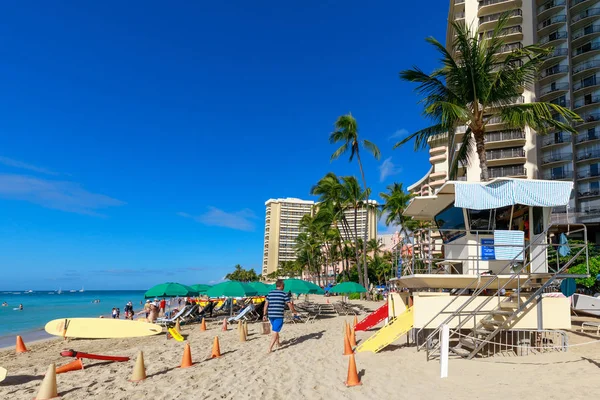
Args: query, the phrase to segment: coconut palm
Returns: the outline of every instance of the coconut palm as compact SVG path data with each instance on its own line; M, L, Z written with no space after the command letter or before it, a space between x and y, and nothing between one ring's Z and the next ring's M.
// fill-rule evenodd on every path
M367 243L367 251L368 253L372 253L374 257L378 256L381 251L382 253L384 247L383 243L381 243L376 239L370 239Z
M471 30L468 26L452 23L453 30L456 34L452 43L452 50L448 50L434 38L425 39L440 53L441 67L429 75L417 67L400 72L400 79L418 84L416 91L423 96L424 115L433 121L433 125L412 134L396 144L395 148L415 138L415 149L426 148L430 139L447 137L451 156L451 178L455 177L459 164L468 164L474 149L478 157L482 182L489 179L485 148L486 127L491 121L503 123L509 129L523 129L527 126L541 135L555 129L576 133L571 123L582 120L577 114L555 103L537 102L517 104L525 88L531 88L537 76L537 71L552 49L545 49L537 45L524 46L507 54L502 36L507 24L508 14L503 14L490 38ZM455 131L460 126L464 126L466 130L455 155Z
M363 148L373 155L378 161L381 155L378 147L373 143L365 139L360 140L358 134L358 127L357 122L351 113L340 116L335 123L335 131L330 134L329 140L331 144L343 143L331 156L332 161L344 154L350 152L349 162L356 156L359 167L365 192L367 193L365 205L368 205L369 194L364 172L360 156L360 149ZM365 223L365 228L363 242L363 263L364 267L363 276L364 285L368 286L368 267L366 259L366 243L368 239L368 222L369 214L367 208ZM360 270L358 270L359 274L360 277Z
M382 212L386 215L385 224L388 226L393 224L400 225L401 232L406 236L406 225L411 218L403 215L404 212L410 202L413 195L405 192L401 183L394 183L386 187L388 191L387 193L380 193L380 197L384 200L384 204L382 206Z

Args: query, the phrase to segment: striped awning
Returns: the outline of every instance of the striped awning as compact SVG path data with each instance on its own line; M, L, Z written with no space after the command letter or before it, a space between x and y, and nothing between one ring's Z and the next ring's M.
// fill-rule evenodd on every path
M516 179L508 179L504 180L495 180L488 183L474 182L453 182L455 189L455 207L477 210L491 209L519 204L528 206L549 207L563 206L568 205L574 182Z

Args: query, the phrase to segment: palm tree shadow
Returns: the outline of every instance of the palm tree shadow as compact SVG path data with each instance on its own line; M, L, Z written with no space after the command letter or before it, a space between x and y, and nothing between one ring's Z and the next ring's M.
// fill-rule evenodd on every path
M316 332L311 333L294 338L287 340L282 342L280 349L293 346L304 342L310 340L315 339L317 340L322 338L323 334L325 331L323 329L322 331Z

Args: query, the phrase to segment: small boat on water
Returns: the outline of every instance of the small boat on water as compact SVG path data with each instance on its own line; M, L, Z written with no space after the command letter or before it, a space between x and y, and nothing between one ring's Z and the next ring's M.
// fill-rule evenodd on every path
M78 291L74 290L70 290L70 293L75 293Z
M33 290L29 290L24 293L28 293L27 294L33 293Z
M80 294L81 293L85 292L84 291L83 285L80 291L79 289Z
M576 293L572 297L572 301L571 306L572 310L576 313L586 314L595 316L600 317L600 298Z
M60 295L61 293L62 295L62 290L60 287L59 289L56 293Z

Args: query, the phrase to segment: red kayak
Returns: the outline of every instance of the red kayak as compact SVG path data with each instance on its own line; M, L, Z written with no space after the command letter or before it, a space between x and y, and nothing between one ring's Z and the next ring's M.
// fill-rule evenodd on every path
M74 357L79 359L84 358L90 359L101 360L115 361L120 362L129 361L130 359L129 357L109 356L102 355L98 355L86 353L76 351L71 349L72 350L66 350L61 352L61 356L66 357Z

